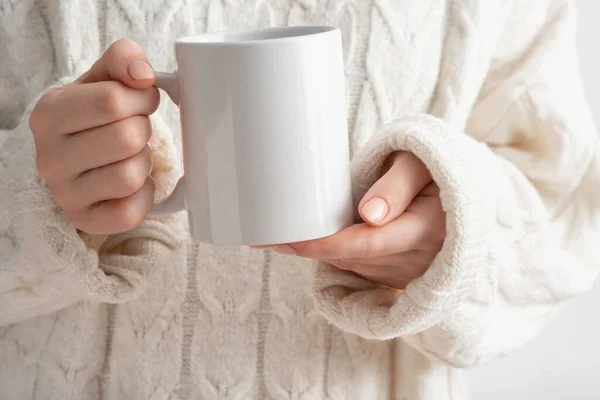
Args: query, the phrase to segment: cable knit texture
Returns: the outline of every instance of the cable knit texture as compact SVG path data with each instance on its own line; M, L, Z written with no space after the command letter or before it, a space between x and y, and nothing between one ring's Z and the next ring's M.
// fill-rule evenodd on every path
M595 279L598 262L593 253L600 239L600 161L596 132L583 96L574 47L574 6L571 0L329 0L50 0L4 0L0 2L0 272L0 399L16 399L357 399L454 400L468 398L463 370L456 368L486 362L526 343L575 296L587 290ZM214 246L189 241L184 214L148 220L131 232L105 237L81 234L68 222L35 170L35 151L27 119L36 99L48 88L70 82L85 71L113 41L125 36L139 42L157 70L174 70L172 43L176 37L210 31L307 24L337 25L343 33L355 201L359 199L377 178L386 156L397 150L412 151L426 164L438 186L446 215L447 239L428 271L400 292L327 265L250 248ZM182 172L177 108L165 97L152 117L154 165L158 199L167 195Z

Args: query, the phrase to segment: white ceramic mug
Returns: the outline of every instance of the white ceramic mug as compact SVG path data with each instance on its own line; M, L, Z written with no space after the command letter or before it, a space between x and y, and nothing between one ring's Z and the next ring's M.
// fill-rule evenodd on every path
M351 192L345 87L341 35L337 28L305 26L263 29L249 32L213 33L179 39L174 44L178 70L172 73L157 73L156 86L166 91L180 109L184 162L184 175L168 199L155 205L152 214L157 215L187 210L191 234L196 240L214 244L265 245L309 240L331 235L352 223L353 211Z

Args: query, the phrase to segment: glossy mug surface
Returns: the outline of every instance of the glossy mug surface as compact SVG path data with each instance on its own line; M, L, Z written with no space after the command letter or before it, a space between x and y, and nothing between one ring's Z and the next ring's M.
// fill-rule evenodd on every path
M302 241L328 236L351 224L353 216L349 162L346 101L341 35L338 29L329 27L284 27L245 32L213 33L179 39L174 43L178 70L172 73L158 73L156 86L166 91L180 109L184 162L184 175L173 192L164 202L156 204L151 214L155 215L187 210L191 234L196 240L215 244L260 245Z

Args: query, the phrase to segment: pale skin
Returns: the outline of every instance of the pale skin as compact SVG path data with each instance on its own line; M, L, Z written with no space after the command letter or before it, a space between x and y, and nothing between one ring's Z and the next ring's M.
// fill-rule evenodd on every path
M140 46L128 40L121 40L114 43L90 69L73 83L50 90L41 97L30 117L30 125L35 141L38 173L46 182L55 200L78 230L93 234L112 234L127 231L140 225L153 206L155 184L150 174L152 167L152 156L148 143L152 133L149 117L158 108L159 96L154 84L155 74ZM417 157L407 152L396 152L390 156L381 177L365 195L359 205L359 213L365 222L354 225L330 237L311 241L272 246L278 252L327 261L339 268L350 271L382 284L401 289L412 280L423 274L441 248L445 235L445 217L439 198L439 191L427 169Z

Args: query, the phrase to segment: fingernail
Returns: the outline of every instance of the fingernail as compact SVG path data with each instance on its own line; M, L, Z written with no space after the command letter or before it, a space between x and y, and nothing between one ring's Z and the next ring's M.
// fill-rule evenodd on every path
M295 255L296 253L295 249L292 247L288 245L276 245L278 246L274 246L273 249L274 251L282 254L291 255Z
M128 69L129 74L133 79L140 80L150 79L154 77L155 73L151 66L144 62L139 60L134 60L129 64Z
M374 197L366 203L364 205L362 209L362 213L365 218L370 222L374 223L382 221L388 213L388 206L386 202L382 199L378 197Z

